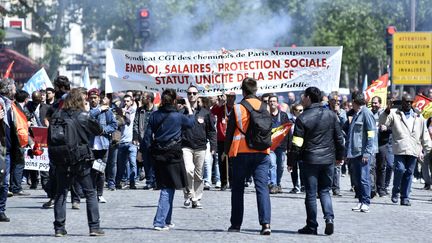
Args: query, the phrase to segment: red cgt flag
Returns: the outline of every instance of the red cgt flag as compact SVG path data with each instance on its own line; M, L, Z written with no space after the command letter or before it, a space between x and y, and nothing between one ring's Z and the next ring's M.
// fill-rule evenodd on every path
M432 100L422 95L417 95L413 103L413 107L420 111L425 119L427 119L432 116Z
M271 141L272 139L272 144L270 148L273 152L288 134L293 124L291 123L286 123L276 128L273 128L272 130Z
M11 72L14 62L13 60L9 65L5 73L3 78L9 78L10 74L11 76Z

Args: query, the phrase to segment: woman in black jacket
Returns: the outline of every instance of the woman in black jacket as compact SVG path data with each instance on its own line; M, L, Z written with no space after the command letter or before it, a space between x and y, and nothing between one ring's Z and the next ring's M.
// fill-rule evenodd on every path
M144 146L150 149L151 158L155 168L156 183L161 189L158 207L153 224L155 230L169 230L173 225L171 221L172 207L175 189L181 189L187 186L186 172L183 159L183 155L181 145L181 134L182 128L189 128L193 126L194 122L193 114L188 101L186 99L186 107L188 114L187 116L176 111L176 93L174 89L167 89L162 93L161 102L161 106L158 110L151 114L144 138Z
M50 135L48 143L49 149L49 156L56 166L55 174L56 176L57 190L54 201L54 215L55 219L54 223L55 235L57 237L65 236L67 233L65 229L66 213L66 199L71 183L76 182L80 184L84 193L86 198L88 223L90 231L90 236L101 236L105 233L100 229L99 222L99 213L96 189L96 171L92 169L92 165L91 160L92 156L91 151L88 145L90 135L101 135L103 131L102 128L96 120L90 117L89 113L85 111L85 102L83 97L78 89L72 89L65 99L61 109L54 113L50 121L50 132L52 132L56 118L63 119L71 118L77 126L76 130L78 135L77 141L79 145L77 152L68 156L64 152L63 157L69 157L65 159L55 154L55 148L58 144L50 140L54 137ZM75 153L80 154L79 159L72 158Z

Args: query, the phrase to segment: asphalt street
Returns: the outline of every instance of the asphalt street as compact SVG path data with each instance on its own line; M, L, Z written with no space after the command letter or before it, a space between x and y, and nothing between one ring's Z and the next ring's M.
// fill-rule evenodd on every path
M173 220L175 227L169 231L162 232L154 231L152 224L160 191L130 190L105 191L104 195L108 203L100 204L101 226L107 235L100 237L89 237L84 199L79 210L72 210L69 202L67 206L67 220L66 225L68 236L55 239L53 227L53 209L41 209L42 204L47 201L43 190L26 190L32 195L8 198L6 214L12 219L10 223L0 223L0 243L25 242L166 242L355 242L430 242L430 233L428 225L432 216L432 191L423 190L423 185L419 182L413 183L411 207L402 206L392 203L389 197L373 198L369 213L352 212L351 208L357 204L353 192L349 192L349 177L342 177L342 197L333 198L335 217L335 233L330 236L323 235L324 225L320 208L318 236L300 235L296 231L305 225L304 194L288 194L291 187L290 177L285 173L283 183L284 193L271 195L272 213L272 236L259 236L260 226L258 222L256 199L253 186L246 188L244 222L240 233L227 233L230 222L230 191L205 190L202 202L204 209L184 208L182 191L176 191L174 203Z

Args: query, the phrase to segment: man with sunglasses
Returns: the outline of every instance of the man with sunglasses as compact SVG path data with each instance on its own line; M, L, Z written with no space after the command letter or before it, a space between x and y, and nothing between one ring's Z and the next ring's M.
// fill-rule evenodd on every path
M380 115L379 122L380 125L384 125L385 127L380 126L383 130L387 129L391 129L393 138L392 143L394 158L394 179L391 200L393 203L397 203L400 195L400 204L404 206L411 206L411 203L409 199L413 174L417 159L423 158L424 154L429 154L432 148L432 143L425 120L420 114L415 113L412 107L413 99L411 95L404 95L402 98L402 103L401 108L395 111L391 111L392 103L390 103L384 112Z
M182 132L182 143L183 157L187 175L188 185L184 190L184 206L189 207L192 203L192 208L202 209L201 201L200 203L203 193L204 186L203 175L203 167L207 146L207 142L210 142L210 150L213 155L216 150L216 131L213 117L208 109L198 106L197 102L199 95L197 87L193 86L190 86L187 91L187 97L193 112L195 119L195 125L191 128L184 129Z

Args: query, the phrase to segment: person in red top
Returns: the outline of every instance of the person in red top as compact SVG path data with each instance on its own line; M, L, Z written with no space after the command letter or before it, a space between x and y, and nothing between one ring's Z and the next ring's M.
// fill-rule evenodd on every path
M218 96L218 104L212 107L211 112L217 119L216 123L217 137L217 148L219 168L221 179L221 190L227 190L228 179L232 177L227 174L232 175L232 168L231 164L227 160L223 160L222 155L224 151L224 145L228 120L228 118L232 111L232 109L235 103L236 97L234 92L230 92L225 94Z

